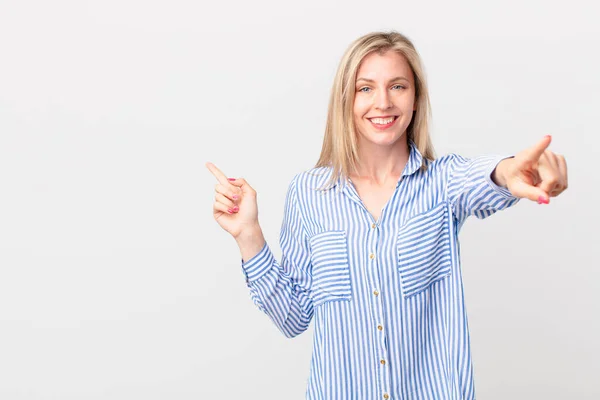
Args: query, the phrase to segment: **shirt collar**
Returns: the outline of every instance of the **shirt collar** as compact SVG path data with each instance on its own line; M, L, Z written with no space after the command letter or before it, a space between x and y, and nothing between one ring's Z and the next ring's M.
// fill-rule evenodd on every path
M409 176L413 174L419 170L423 164L423 158L421 154L412 140L408 140L409 150L409 159L399 180L396 187L397 187L405 176ZM341 177L339 177L331 188L333 189L337 186L343 188L347 184L347 180L345 180Z
M409 146L410 150L409 159L404 169L402 176L408 176L413 174L421 168L423 164L423 158L416 146L412 141L409 141Z

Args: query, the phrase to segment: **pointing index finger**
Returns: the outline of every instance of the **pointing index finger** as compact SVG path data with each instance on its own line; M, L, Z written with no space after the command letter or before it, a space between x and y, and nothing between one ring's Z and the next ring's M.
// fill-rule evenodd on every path
M551 141L551 135L547 135L535 145L526 151L526 157L530 160L537 161L548 147Z
M226 175L213 164L209 162L208 161L205 165L209 170L217 179L221 184L225 185L229 183Z

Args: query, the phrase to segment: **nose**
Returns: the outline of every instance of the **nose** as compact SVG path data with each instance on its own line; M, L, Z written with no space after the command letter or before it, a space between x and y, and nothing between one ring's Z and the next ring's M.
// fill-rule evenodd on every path
M380 90L377 92L379 92L376 98L376 108L382 110L386 110L390 108L392 108L392 103L389 94L387 90Z

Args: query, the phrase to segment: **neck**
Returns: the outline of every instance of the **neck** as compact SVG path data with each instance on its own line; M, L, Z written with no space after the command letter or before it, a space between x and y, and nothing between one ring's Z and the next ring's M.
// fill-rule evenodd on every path
M372 143L359 143L359 161L356 173L351 175L351 179L370 183L376 185L384 185L388 183L396 183L399 179L408 161L410 153L406 135L402 135L400 139L391 146L379 146Z

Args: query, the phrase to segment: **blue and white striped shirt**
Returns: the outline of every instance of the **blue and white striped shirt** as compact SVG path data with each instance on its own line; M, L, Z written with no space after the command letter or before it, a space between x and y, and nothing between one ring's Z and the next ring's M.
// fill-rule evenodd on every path
M254 305L267 314L286 337L294 337L307 329L311 319L315 320L312 355L306 398L310 400L423 399L475 399L467 317L464 302L459 253L458 233L467 216L486 217L517 202L509 191L496 185L490 178L494 168L505 157L487 156L469 159L451 153L434 161L424 159L411 141L409 159L393 194L376 222L364 205L351 182L339 179L332 189L318 191L332 174L332 168L314 168L296 175L289 186L280 237L281 262L276 261L267 243L257 255L241 264Z

